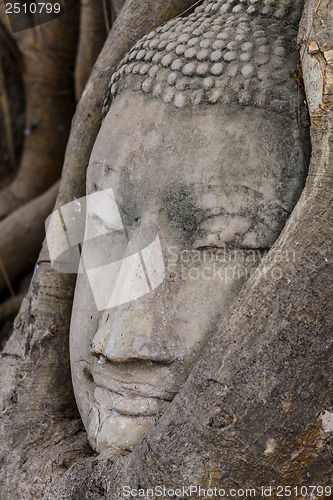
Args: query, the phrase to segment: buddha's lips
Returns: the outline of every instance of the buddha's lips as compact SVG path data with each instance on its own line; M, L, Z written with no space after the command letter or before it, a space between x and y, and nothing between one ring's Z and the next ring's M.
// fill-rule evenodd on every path
M169 387L165 388L165 379L163 387L141 381L135 382L126 377L121 380L118 373L116 378L110 371L105 369L105 366L96 364L93 369L93 378L98 388L102 389L109 392L110 407L114 404L115 398L118 398L117 406L124 404L124 408L138 405L142 405L147 407L147 412L150 407L155 410L151 414L156 414L157 409L165 403L170 402L178 391L178 388ZM119 413L128 413L126 410ZM115 407L111 409L118 411ZM132 409L130 414L133 414ZM135 379L135 372L133 374Z
M158 417L163 414L169 404L170 403L157 398L135 397L125 397L106 388L105 387L97 386L94 392L94 396L96 401L100 407L103 407L107 410L118 413L121 415L141 417Z

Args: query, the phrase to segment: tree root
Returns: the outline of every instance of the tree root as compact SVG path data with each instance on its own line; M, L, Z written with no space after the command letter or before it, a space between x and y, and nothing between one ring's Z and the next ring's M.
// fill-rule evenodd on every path
M0 220L19 207L42 193L52 185L60 175L63 162L64 153L75 104L73 94L73 69L77 44L78 13L76 8L72 10L48 23L16 33L12 35L18 46L23 58L26 101L26 115L25 138L23 152L17 175L12 183L1 192L0 201ZM0 18L3 23L9 25L3 10L4 4L0 9Z
M107 34L102 3L99 1L85 0L81 0L80 27L80 32L75 72L75 95L78 102L90 75L93 66L104 44Z
M24 97L24 90L22 72L22 62L21 57L14 42L1 22L0 23L0 187L2 188L15 175L16 167L22 152L23 141L24 137L24 110L25 106Z
M56 182L48 191L17 210L0 223L0 232L1 236L0 247L0 256L2 265L10 283L20 276L34 265L41 247L45 232L44 224L47 217L51 212L54 205L60 182ZM7 287L7 281L3 271L0 275L0 292Z

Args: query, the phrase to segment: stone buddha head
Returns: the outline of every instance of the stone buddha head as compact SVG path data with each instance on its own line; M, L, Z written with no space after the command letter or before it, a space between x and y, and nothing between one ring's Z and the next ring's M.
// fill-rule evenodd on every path
M297 110L297 88L288 74L294 65L295 35L289 28L281 30L280 18L287 8L273 4L218 0L204 3L190 16L174 20L144 37L126 56L112 80L112 101L94 146L87 173L87 207L86 234L75 295L71 327L71 360L74 389L78 405L91 445L98 451L108 448L133 449L166 410L184 383L204 346L239 291L278 236L301 191L305 173L299 138Z

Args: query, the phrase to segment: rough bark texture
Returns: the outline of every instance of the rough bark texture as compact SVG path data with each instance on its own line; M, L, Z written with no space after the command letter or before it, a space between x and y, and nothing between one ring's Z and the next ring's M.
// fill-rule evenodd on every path
M29 292L23 303L12 334L1 356L0 374L2 385L0 398L2 411L0 427L1 439L0 464L0 499L41 499L47 484L57 479L77 460L92 453L88 446L76 408L72 392L69 368L68 341L69 324L75 279L73 275L58 274L50 265L47 250L45 245L37 262ZM187 0L166 2L153 0L139 3L134 0L128 0L116 21L110 33L90 78L73 120L72 129L67 147L63 175L57 202L58 207L85 194L85 171L93 145L101 123L103 102L111 76L120 60L136 41L147 32L182 12L194 2Z

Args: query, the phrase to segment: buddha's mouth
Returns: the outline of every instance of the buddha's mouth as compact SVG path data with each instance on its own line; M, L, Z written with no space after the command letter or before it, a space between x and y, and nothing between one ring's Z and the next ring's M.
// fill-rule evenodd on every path
M94 392L94 397L98 405L108 411L111 411L114 416L123 415L127 416L148 417L160 417L165 411L170 402L156 398L150 398L137 396L135 397L126 397L113 391L100 386L97 386Z
M96 363L93 368L92 373L93 379L96 386L94 390L94 398L98 406L106 411L111 412L115 416L119 415L137 417L158 417L162 415L178 391L178 388L171 387L172 384L168 384L169 377L164 377L163 385L161 382L161 375L157 367L151 370L150 376L143 370L139 366L120 373L117 366L115 370L107 364L102 364Z

